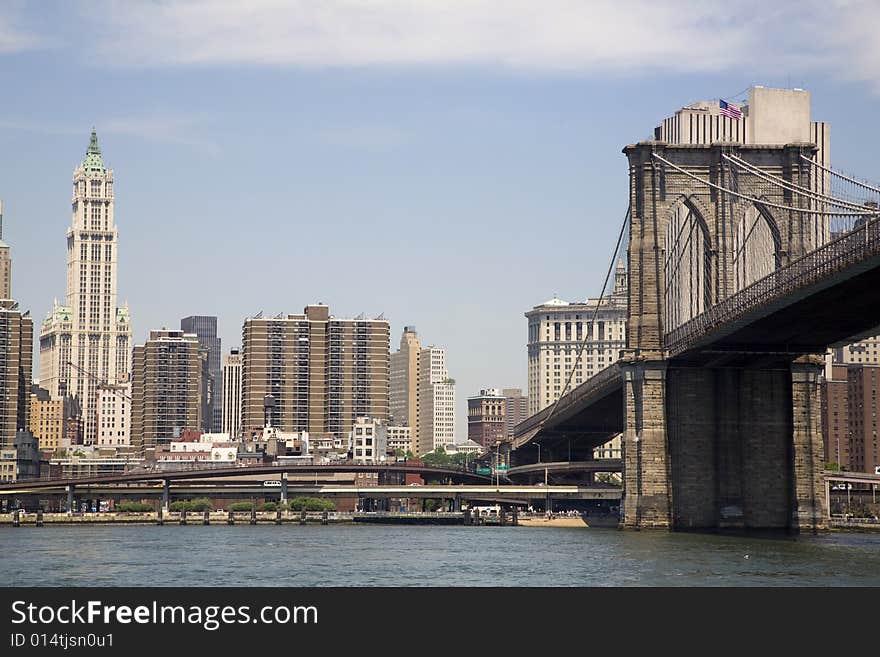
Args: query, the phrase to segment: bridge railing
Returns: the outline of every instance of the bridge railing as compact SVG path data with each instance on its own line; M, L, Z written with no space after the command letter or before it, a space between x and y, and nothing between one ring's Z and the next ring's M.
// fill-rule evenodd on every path
M670 356L681 354L694 346L704 336L743 317L752 311L815 284L832 275L880 254L880 217L875 217L850 232L839 237L755 282L666 334L665 343Z
M615 363L603 369L567 394L560 398L555 410L552 405L526 419L515 427L514 432L515 439L536 428L548 419L552 413L556 415L562 414L569 408L577 404L582 400L602 390L617 381L620 375L619 366Z

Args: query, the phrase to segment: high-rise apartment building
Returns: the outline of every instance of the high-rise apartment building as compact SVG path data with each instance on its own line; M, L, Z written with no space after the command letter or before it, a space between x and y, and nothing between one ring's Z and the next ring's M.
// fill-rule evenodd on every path
M210 433L222 431L222 407L220 402L222 398L221 341L217 334L217 316L188 316L180 320L180 329L186 333L197 335L200 344L207 352L207 358L208 372L211 378L210 389L211 395L205 397L205 407L202 420L204 432Z
M302 314L282 314L269 318L261 316L246 318L243 329L241 389L242 432L246 435L264 426L264 412L267 396L271 396L272 425L286 432L307 431L313 435L330 434L337 438L346 438L356 418L361 416L386 421L389 415L389 322L382 317L345 319L330 315L328 305L317 304L307 306Z
M502 395L505 399L505 413L506 437L513 437L515 426L524 420L529 416L528 401L528 396L524 396L521 389L502 389Z
M484 447L494 446L496 442L505 439L507 431L505 417L506 399L497 388L481 389L480 394L467 399L468 407L468 439Z
M3 217L3 210L2 199L0 199L0 299L11 299L11 264L10 247L2 239Z
M132 404L130 437L131 445L139 451L169 444L183 429L198 429L201 425L201 380L202 364L199 353L200 347L197 336L179 330L151 330L149 339L145 343L134 347L132 359Z
M831 378L826 378L822 385L822 406L825 460L838 463L844 470L873 473L880 464L880 451L877 432L878 398L880 394L880 365L868 364L833 365Z
M406 326L401 337L400 349L391 356L391 405L394 424L412 427L412 450L418 457L437 448L455 442L455 381L449 377L445 362L445 349L433 346L422 348L414 326Z
M17 431L28 430L30 422L30 397L32 380L33 322L28 313L21 313L16 302L10 299L2 299L0 303L0 448L12 449L15 443Z
M67 396L75 397L82 409L84 444L95 444L97 437L97 398L96 389L99 384L116 384L126 380L129 372L130 342L130 320L128 307L116 307L117 289L118 232L114 218L113 171L104 165L96 134L93 129L85 159L73 174L72 224L67 231L67 285L65 303L61 306L56 301L43 323L40 334L40 384L55 398Z
M238 349L233 349L230 354L222 356L222 432L228 434L232 440L238 440L241 435L241 391L242 357Z
M615 362L626 345L627 291L627 275L624 263L617 264L613 293L601 299L594 298L581 302L568 302L555 297L524 314L528 319L528 393L529 415L535 414L603 369ZM565 388L570 373L572 382ZM583 348L579 359L578 354L583 343Z

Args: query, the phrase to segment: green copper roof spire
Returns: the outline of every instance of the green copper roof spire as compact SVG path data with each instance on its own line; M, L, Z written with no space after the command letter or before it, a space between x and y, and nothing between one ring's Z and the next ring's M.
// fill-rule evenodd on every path
M105 172L106 168L103 162L95 128L93 126L91 133L90 142L83 165L85 171L101 172Z

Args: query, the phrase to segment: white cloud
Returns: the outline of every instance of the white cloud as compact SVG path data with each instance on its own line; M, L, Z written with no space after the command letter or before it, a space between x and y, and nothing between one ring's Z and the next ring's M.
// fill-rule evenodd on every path
M205 116L168 114L156 113L149 115L120 118L105 118L91 119L99 135L109 134L133 136L144 140L183 145L198 149L211 154L219 152L219 146L214 142L200 137L201 128L209 118ZM53 135L79 135L86 139L91 125L87 122L76 123L71 119L62 123L49 121L0 117L0 131L29 132Z
M124 66L156 67L171 66L264 65L302 67L381 67L478 66L516 70L615 74L660 71L692 72L757 71L792 73L824 69L856 79L877 81L880 41L873 33L880 22L880 4L873 0L796 0L787 2L748 0L739 3L689 2L678 0L263 0L124 1L110 0L106 6L82 5L96 28L92 31L101 61Z

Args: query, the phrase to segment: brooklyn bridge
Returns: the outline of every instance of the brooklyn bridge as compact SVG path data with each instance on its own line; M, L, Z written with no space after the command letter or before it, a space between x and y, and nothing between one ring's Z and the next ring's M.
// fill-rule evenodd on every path
M683 145L648 140L623 148L629 164L629 207L611 263L625 251L629 278L626 347L619 360L517 426L511 446L511 473L525 474L590 460L593 448L622 433L623 477L622 526L631 528L816 530L827 525L827 504L821 419L820 382L827 348L875 334L880 323L880 188L819 164L813 143L755 146L735 144Z

